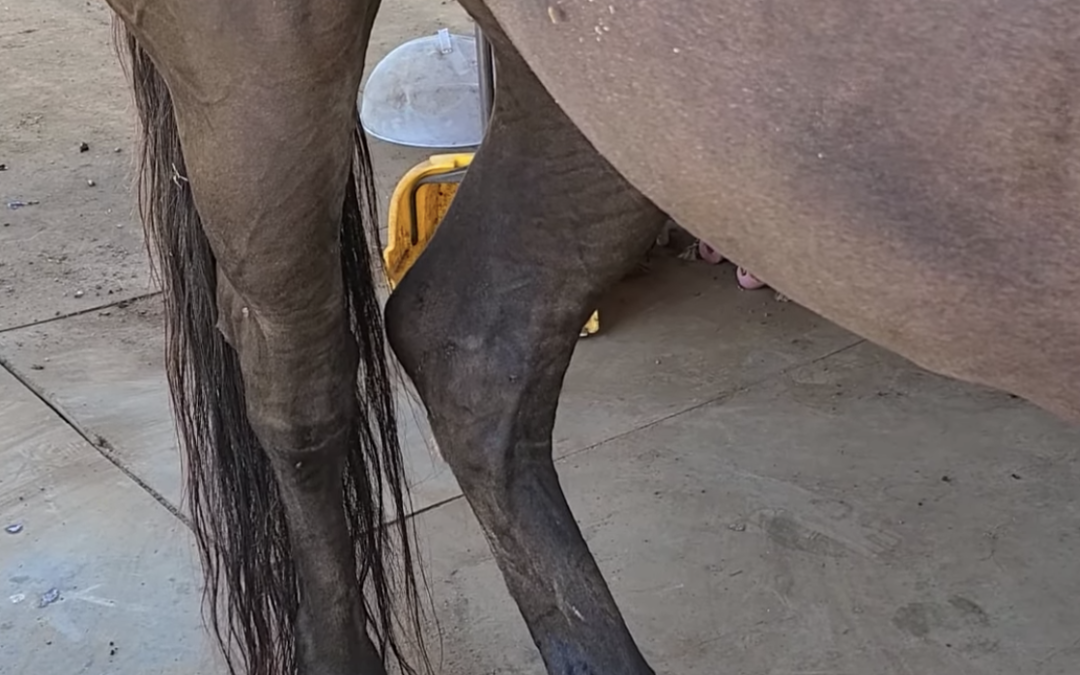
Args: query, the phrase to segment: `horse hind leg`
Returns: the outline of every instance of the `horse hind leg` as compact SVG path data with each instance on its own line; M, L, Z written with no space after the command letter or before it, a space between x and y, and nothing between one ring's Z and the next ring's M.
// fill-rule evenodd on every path
M339 62L303 54L302 36L279 31L261 37L256 26L292 26L275 15L230 32L227 26L200 38L179 10L170 29L189 38L177 46L158 33L144 43L155 47L154 62L133 38L130 42L137 99L146 137L145 219L159 256L166 304L170 384L185 450L188 497L206 573L211 616L233 672L255 675L384 675L386 660L398 654L390 561L411 562L404 520L384 530L383 481L399 513L404 510L403 479L380 319L362 226L362 207L352 175L355 101L368 25L363 11L352 10L314 45L338 53ZM220 14L238 18L278 9L262 4ZM228 96L192 96L192 91L211 91L225 81ZM249 43L236 48L213 42L238 38ZM267 53L283 53L286 63L261 60ZM416 599L408 567L403 590ZM373 592L366 607L362 590L365 582ZM198 52L182 51L202 38ZM303 25L318 24L315 11Z
M569 122L525 65L491 26L484 25L498 51L497 97L491 127L435 237L391 296L386 310L389 340L427 407L436 439L484 530L508 586L552 675L591 674L641 675L652 672L634 642L564 498L553 463L551 437L561 385L580 331L600 292L633 268L665 221L665 216L617 175Z

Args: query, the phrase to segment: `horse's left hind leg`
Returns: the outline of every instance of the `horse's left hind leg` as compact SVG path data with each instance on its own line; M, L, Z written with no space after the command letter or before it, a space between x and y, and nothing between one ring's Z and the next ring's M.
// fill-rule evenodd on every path
M485 532L511 592L552 675L643 675L652 672L637 648L568 507L553 464L551 434L562 381L581 328L600 291L631 269L658 233L666 217L620 178L566 119L520 59L502 47L498 64L498 92L492 126L436 236L391 297L386 312L389 339L428 408L436 438Z
M378 531L385 514L379 481L389 475L387 490L401 510L400 466L378 309L360 230L361 213L352 179L355 100L376 3L362 0L191 0L112 0L135 39L132 73L149 149L150 227L161 255L170 325L170 380L187 451L187 479L218 635L238 653L229 670L254 675L384 675L397 631L390 621L390 530ZM364 581L373 597L365 604ZM398 552L408 562L405 541Z

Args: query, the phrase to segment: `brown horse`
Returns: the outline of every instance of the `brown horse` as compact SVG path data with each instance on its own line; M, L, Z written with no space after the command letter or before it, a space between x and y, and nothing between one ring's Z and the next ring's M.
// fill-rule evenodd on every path
M564 499L551 459L551 432L562 380L581 326L600 292L632 266L668 215L791 298L934 371L1008 390L1069 417L1080 413L1080 188L1080 144L1075 99L1080 91L1080 5L1066 0L824 0L819 3L734 0L461 0L492 40L498 59L497 97L490 131L437 235L385 308L388 340L424 400L438 441L477 517L550 674L649 674ZM146 140L143 207L167 290L170 380L187 453L187 484L219 636L235 670L255 675L382 675L391 660L406 666L406 634L419 631L409 532L402 519L381 528L384 517L407 507L366 226L372 227L370 165L355 125L355 98L378 0L109 0L131 36L132 72Z

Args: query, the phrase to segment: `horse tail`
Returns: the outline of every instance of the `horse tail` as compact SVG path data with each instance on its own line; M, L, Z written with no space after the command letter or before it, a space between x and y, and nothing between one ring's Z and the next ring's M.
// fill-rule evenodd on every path
M139 204L152 263L163 292L166 340L166 366L174 414L183 451L186 498L203 569L205 616L233 675L290 675L296 672L294 631L299 599L284 510L271 464L249 424L238 356L217 329L216 263L185 176L184 159L168 86L146 52L118 20L117 46L127 54L141 130ZM340 246L351 332L361 359L355 394L359 415L343 481L345 509L371 636L386 661L396 661L404 673L417 672L406 661L408 651L418 652L430 672L423 640L415 546L407 520L409 501L396 420L392 375L374 278L377 249L377 211L372 169L365 137L358 125L355 135L355 158L342 214ZM368 243L365 228L374 232L374 245Z

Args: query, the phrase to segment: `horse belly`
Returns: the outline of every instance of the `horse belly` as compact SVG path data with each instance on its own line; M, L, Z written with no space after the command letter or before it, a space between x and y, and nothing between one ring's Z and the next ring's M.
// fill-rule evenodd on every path
M1072 111L1080 83L1080 6L980 1L929 3L906 0L803 3L607 0L489 1L486 6L556 100L596 147L627 179L681 224L794 300L932 370L1012 391L1065 415L1080 416L1080 398L1072 384L1080 375L1080 244L1077 125Z

